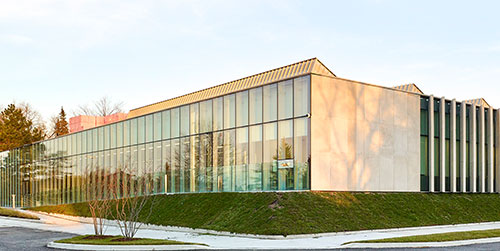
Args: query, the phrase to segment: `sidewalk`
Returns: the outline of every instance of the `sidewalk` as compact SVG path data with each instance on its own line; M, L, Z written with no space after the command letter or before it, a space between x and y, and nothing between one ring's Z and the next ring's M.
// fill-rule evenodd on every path
M273 239L266 238L262 239L256 236L234 235L217 235L217 232L193 230L182 228L155 226L147 226L137 232L137 237L164 239L169 239L186 242L191 242L205 244L214 249L321 249L344 248L355 245L342 246L343 243L355 241L389 238L416 235L477 230L500 229L500 222L492 222L490 223L483 223L411 228L376 230L339 233L331 233L312 235L291 236L286 238L280 237ZM89 223L89 219L77 217L61 217L38 213L33 213L40 217L40 221L2 217L0 217L0 227L19 226L43 230L47 230L64 232L82 235L85 234L93 234L93 226ZM114 222L110 221L105 234L114 235L120 234L119 229Z

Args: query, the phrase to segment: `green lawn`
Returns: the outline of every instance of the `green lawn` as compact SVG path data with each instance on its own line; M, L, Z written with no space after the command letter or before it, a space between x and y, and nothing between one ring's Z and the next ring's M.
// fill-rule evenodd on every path
M418 193L372 193L326 192L300 192L280 193L271 192L267 193L215 193L193 194L157 195L154 213L147 223L243 233L273 235L283 235L351 231L360 230L422 226L466 223L500 221L500 196L496 194L440 194ZM85 203L38 207L31 210L82 216L91 216Z
M407 237L391 238L375 240L361 241L356 243L391 243L414 242L435 242L456 241L463 240L476 239L489 238L500 237L500 229L495 229L493 230L472 231L462 232L457 232L437 234L425 235L411 236Z
M76 244L99 245L201 245L194 243L187 243L170 240L151 239L145 238L135 238L131 240L126 240L124 241L122 236L105 236L104 238L100 238L96 239L94 235L84 235L82 236L78 236L66 239L55 241L57 243Z
M34 219L39 220L39 218L33 215L15 210L7 208L4 208L0 207L0 216L14 217L19 218Z

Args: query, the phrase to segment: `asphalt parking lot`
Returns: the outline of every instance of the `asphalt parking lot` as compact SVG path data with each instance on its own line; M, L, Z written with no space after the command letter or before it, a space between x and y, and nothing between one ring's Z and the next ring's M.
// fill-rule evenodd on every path
M46 247L47 243L56 240L76 236L68 233L48 231L19 227L0 227L0 251L15 250L35 250L33 251L49 250L53 251L55 250Z

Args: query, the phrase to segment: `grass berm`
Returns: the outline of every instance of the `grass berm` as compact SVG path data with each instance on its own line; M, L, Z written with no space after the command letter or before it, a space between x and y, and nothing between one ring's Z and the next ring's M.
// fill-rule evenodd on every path
M148 219L142 218L146 223L159 225L188 227L240 233L268 235L283 235L304 234L394 228L483 222L500 221L500 196L496 194L442 194L420 193L362 193L340 192L263 192L261 193L211 193L189 194L155 195L154 214ZM29 210L91 217L86 202L61 205L36 207Z

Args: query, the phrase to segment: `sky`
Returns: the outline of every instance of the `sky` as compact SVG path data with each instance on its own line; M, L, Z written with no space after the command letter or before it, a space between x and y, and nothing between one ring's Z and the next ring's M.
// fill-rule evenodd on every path
M123 101L127 110L157 102L303 60L316 57L339 77L385 86L415 83L427 94L459 100L483 97L496 108L500 108L500 1L386 1L382 0L334 1L305 0L301 1L259 0L202 1L104 0L0 0L0 106L4 107L13 102L28 102L47 120L58 113L62 105L69 115L80 105L90 104L104 96L116 101Z

